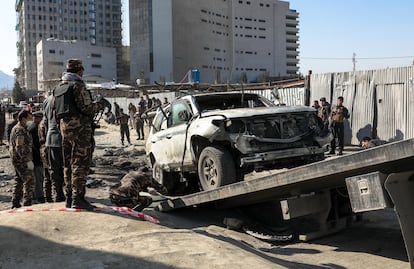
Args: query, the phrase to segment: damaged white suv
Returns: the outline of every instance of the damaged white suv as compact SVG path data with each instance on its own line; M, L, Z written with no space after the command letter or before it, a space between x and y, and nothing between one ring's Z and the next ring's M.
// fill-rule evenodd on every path
M173 194L183 182L200 184L203 190L209 190L242 180L247 173L268 169L297 166L304 163L321 160L324 156L325 147L332 139L331 134L321 134L321 123L314 108L305 107L296 107L276 106L271 102L258 94L234 92L188 95L177 99L164 108L159 108L153 120L146 146L146 153L152 166L154 178L166 187Z

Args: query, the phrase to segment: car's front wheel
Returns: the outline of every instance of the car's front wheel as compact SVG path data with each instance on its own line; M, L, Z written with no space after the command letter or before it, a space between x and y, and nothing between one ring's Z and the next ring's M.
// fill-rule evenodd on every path
M198 173L201 186L203 190L211 190L226 185L236 182L236 170L234 162L233 157L227 149L220 147L207 147L202 150L199 158L198 165Z
M165 187L167 188L168 194L175 194L177 191L179 179L178 175L175 174L177 173L171 172L167 172L163 170L161 165L157 162L155 161L153 165L153 172L152 170L153 177L157 182L161 184Z

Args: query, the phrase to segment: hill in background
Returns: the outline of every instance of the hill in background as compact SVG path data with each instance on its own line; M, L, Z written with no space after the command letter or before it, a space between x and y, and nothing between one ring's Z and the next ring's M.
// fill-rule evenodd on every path
M0 72L0 91L5 89L12 90L14 85L14 76L12 76L8 75L1 71Z

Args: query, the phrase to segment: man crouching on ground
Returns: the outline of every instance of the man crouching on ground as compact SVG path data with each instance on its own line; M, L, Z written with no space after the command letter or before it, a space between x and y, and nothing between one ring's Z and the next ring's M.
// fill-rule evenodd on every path
M152 202L151 197L145 196L140 196L140 191L147 191L147 188L150 187L155 188L159 193L163 195L167 194L167 189L152 178L152 174L146 166L138 171L134 171L130 172L123 177L120 182L114 186L110 190L110 201L118 206L127 207L131 208L137 211L140 211L145 208L149 206Z

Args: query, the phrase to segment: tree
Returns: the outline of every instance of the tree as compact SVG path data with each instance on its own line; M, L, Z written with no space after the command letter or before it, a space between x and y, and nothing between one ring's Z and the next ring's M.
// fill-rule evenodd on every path
M26 96L21 87L20 86L19 82L16 79L14 86L12 96L13 94L13 99L15 103L26 100Z

